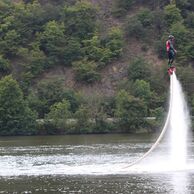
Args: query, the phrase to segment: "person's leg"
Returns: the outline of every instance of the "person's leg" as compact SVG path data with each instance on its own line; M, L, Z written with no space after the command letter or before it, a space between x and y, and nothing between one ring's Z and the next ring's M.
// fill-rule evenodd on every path
M169 55L169 63L168 61L169 68L171 68L174 60L174 55L173 51L170 51L168 57Z
M172 65L172 60L169 56L168 65L169 69Z

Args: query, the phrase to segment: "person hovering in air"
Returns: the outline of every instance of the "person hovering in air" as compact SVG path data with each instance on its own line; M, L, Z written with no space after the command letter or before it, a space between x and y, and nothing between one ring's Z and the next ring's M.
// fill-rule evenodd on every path
M173 63L175 56L175 55L177 52L175 48L174 47L174 41L175 39L173 35L169 35L168 40L166 42L166 49L168 56L168 68L169 66L168 71L168 72L170 75L174 72L172 71L175 71L175 66L174 68Z

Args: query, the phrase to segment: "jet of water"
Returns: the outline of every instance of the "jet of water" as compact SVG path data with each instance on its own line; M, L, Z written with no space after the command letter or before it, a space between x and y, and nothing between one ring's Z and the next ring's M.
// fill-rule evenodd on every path
M170 118L170 159L172 164L177 167L182 167L186 165L187 151L187 140L188 132L190 125L189 113L182 88L180 82L178 81L175 73L173 73L172 78L173 79L172 84L172 95L173 93L172 102L172 106Z

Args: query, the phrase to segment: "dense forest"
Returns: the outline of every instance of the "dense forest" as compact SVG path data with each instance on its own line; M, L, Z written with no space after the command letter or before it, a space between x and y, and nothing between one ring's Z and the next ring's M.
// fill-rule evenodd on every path
M168 104L169 77L167 73L167 58L165 48L165 43L169 34L173 34L175 38L175 46L178 52L176 58L177 76L181 81L187 96L191 114L194 112L194 0L179 0L173 1L163 0L39 0L0 0L0 7L0 135L25 135L48 134L103 133L149 131L159 130L164 118Z

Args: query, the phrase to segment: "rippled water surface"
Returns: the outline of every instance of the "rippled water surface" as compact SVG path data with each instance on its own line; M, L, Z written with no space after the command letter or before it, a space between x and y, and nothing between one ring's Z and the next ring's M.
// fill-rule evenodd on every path
M70 136L24 137L6 137L0 138L0 193L85 193L97 194L110 193L150 193L179 193L181 194L194 193L194 151L194 145L192 141L189 145L189 152L186 166L182 166L177 169L168 161L168 141L164 141L151 156L141 163L130 168L126 168L128 164L138 158L150 148L156 137L148 135L141 136L141 135L134 136L122 134L123 135L92 135Z

